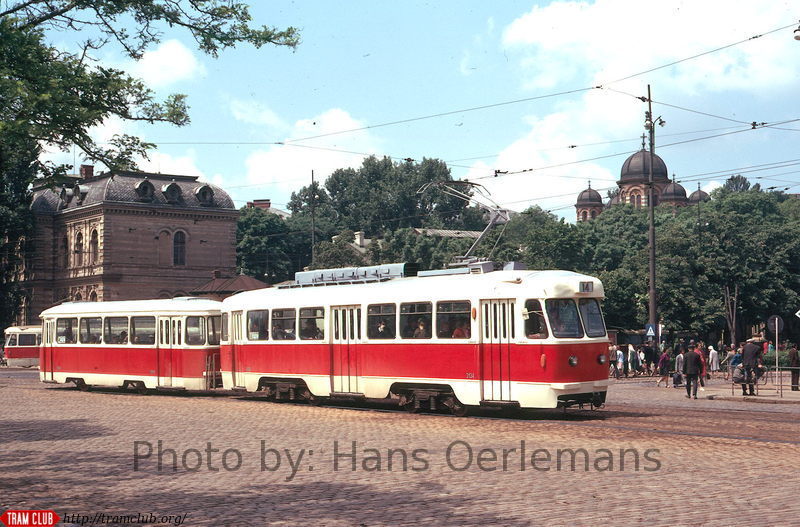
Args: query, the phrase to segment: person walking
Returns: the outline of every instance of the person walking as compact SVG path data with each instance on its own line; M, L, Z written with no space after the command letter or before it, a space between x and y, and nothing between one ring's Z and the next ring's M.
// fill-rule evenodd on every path
M754 387L756 379L757 369L760 365L761 359L762 346L760 340L756 337L748 340L742 351L742 363L745 373L745 383L742 383L742 391L744 396L755 396ZM749 388L749 393L746 389Z
M661 355L658 362L658 373L660 376L656 386L658 387L662 381L665 382L665 387L668 388L669 384L670 356L671 354L669 349L665 349Z
M677 387L683 384L683 376L684 353L682 345L679 345L678 352L675 358L675 374L676 378L673 379L673 387Z
M617 346L616 354L617 368L617 378L619 378L624 372L626 377L627 377L625 370L625 357L623 352L621 348Z
M798 352L797 344L792 346L788 353L789 365L791 369L791 391L800 391L800 356Z
M690 344L687 352L684 356L683 367L683 372L686 377L686 384L687 398L692 398L697 399L698 381L703 369L701 355L695 351L695 346Z
M716 375L720 368L719 354L717 350L713 346L709 346L709 355L708 359L710 372L713 379Z

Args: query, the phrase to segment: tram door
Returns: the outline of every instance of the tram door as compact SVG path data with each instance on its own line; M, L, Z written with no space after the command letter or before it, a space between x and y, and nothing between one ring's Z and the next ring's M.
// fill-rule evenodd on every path
M361 393L358 376L359 368L358 346L361 340L361 308L357 306L337 306L331 308L332 338L331 371L331 386L333 392L344 393Z
M245 387L245 375L242 356L243 352L242 344L243 344L243 311L235 311L231 313L230 331L231 345L231 367L234 387Z
M511 390L511 375L512 367L510 359L511 351L511 345L514 335L514 300L509 299L481 301L481 339L480 348L481 352L482 400L509 401L513 400Z
M42 343L40 349L40 371L44 373L43 379L47 381L52 381L54 372L53 357L53 344L55 337L55 320L45 320L44 325Z
M159 317L158 322L158 332L159 336L158 347L158 386L171 387L174 373L173 368L176 359L179 358L179 348L182 343L182 319L179 317Z

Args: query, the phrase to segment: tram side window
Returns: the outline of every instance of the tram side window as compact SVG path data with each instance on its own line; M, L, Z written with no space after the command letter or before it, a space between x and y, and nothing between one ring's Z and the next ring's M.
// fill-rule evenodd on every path
M33 334L19 334L19 346L33 346L37 345L37 336Z
M603 337L606 333L604 322L601 310L597 299L592 298L586 299L579 299L579 307L586 333L590 337Z
M56 325L56 341L60 344L74 344L77 340L77 318L58 318Z
M264 340L268 340L269 336L269 310L254 310L247 313L248 340L255 341Z
M108 344L128 344L128 317L105 317L104 334L104 341Z
M404 303L400 305L400 323L403 328L402 333L402 338L425 339L431 338L432 306L431 302L421 302L419 303Z
M99 317L92 317L88 318L80 318L80 329L79 334L81 343L86 344L97 344L101 343L102 323L102 319Z
M312 308L301 308L299 313L301 326L300 335L301 339L306 340L322 340L324 337L324 309L321 307L314 307Z
M438 302L436 324L438 337L448 339L463 339L470 338L471 333L470 324L470 319L471 305L469 301L457 301L453 302Z
M540 301L530 299L525 301L525 308L523 312L523 318L525 321L525 333L528 339L546 339L549 335Z
M10 335L6 344L6 346L8 346L12 347L17 346L17 335L15 334L11 334L13 335Z
M584 335L581 323L575 303L572 299L547 299L545 304L547 313L554 336L558 338L580 338Z
M208 316L207 319L207 337L209 345L219 345L220 341L220 324L221 316Z
M221 340L227 342L229 339L229 333L228 329L229 325L228 323L229 317L228 313L223 313L221 317Z
M295 328L296 320L296 311L293 307L292 309L274 309L272 315L273 322L272 329L272 338L275 340L296 340L296 334Z
M199 316L187 316L185 324L185 343L188 345L205 345L205 317Z
M394 339L396 334L396 306L393 304L377 304L368 306L367 317L367 336L371 339Z
M131 339L134 345L135 344L151 345L155 343L156 324L155 317L142 316L140 317L131 317Z

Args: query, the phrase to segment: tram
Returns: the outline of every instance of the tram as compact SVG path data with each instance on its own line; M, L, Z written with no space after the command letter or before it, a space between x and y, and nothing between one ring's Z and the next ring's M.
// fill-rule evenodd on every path
M42 331L40 326L12 326L7 328L4 333L5 338L3 348L6 362L9 367L37 367L39 364L39 346L41 342L41 337Z
M293 286L241 292L222 301L222 319L220 367L224 389L265 392L266 397L321 402L328 398L390 399L409 411L448 408L458 416L477 406L536 408L552 408L586 404L598 407L604 404L609 383L607 360L608 339L600 306L604 293L602 283L593 277L567 271L528 271L511 264L498 271L491 262L480 262L463 268L420 272L402 264L297 273Z
M94 386L133 388L143 391L158 388L201 390L218 387L219 379L220 302L202 298L184 297L168 299L101 302L67 302L41 312L43 341L40 350L40 378L43 382L72 383L82 389Z

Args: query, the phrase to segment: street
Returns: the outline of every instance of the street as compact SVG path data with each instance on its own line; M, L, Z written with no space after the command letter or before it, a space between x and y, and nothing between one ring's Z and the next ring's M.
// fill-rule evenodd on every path
M69 524L115 524L145 519L172 525L477 525L787 525L800 523L800 507L785 497L800 494L799 404L754 404L731 400L687 400L682 389L654 388L654 381L618 382L610 387L608 404L601 410L545 410L506 415L486 410L474 417L458 418L442 414L410 414L373 403L366 408L269 403L251 395L189 394L176 393L147 395L110 390L83 392L70 386L41 384L35 371L0 369L2 456L0 464L0 509L53 509Z

